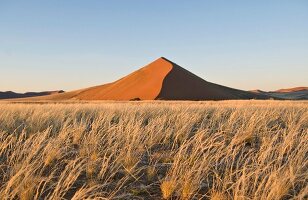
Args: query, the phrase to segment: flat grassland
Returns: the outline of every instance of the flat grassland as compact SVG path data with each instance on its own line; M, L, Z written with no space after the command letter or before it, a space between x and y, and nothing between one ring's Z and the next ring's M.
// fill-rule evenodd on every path
M186 102L106 102L84 103L14 103L6 102L0 103L0 199L20 199L24 200L37 199L140 199L211 199L215 200L232 199L307 199L308 192L308 101L281 101L267 100L263 101L251 100L252 101Z

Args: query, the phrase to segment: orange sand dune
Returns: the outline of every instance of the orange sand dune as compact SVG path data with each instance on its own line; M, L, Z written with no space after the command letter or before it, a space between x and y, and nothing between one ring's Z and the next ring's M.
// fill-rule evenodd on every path
M75 91L42 97L29 98L25 100L154 100L158 99L165 100L216 100L239 99L265 99L269 98L268 96L235 89L208 82L170 61L165 58L161 57L148 65L112 83L102 85Z

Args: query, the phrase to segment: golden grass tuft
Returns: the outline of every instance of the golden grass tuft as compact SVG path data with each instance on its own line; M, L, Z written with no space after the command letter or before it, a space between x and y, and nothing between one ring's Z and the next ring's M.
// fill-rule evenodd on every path
M196 188L194 184L193 185L193 180L189 181L184 181L182 188L181 194L181 198L187 200L185 199L190 199L195 193L196 192Z
M160 186L162 194L162 196L164 199L168 199L171 198L175 191L176 187L176 182L172 180L164 180L161 184Z
M47 152L46 151L46 156L44 161L44 165L47 166L51 164L53 162L60 158L61 154L59 149L54 149L54 148L52 149Z
M228 200L228 199L224 193L222 192L213 192L210 197L210 200Z

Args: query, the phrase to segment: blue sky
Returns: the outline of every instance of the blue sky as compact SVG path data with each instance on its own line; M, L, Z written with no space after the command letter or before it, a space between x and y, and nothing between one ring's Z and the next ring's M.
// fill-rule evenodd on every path
M71 90L111 82L137 69L159 57L164 56L208 81L246 90L258 88L266 90L297 86L308 86L308 0L260 0L256 1L238 0L211 0L157 0L153 1L147 0L54 0L50 1L44 0L31 1L0 0L0 91L14 90L20 92L62 89Z

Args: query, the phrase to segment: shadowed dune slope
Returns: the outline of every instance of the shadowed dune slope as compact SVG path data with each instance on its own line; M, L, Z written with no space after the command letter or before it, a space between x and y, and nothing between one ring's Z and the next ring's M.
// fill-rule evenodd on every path
M176 64L164 58L162 58L171 63L172 63L173 67L170 73L166 77L163 82L163 86L161 91L157 98L157 99L172 100L216 100L239 99L265 99L270 98L264 95L255 94L251 92L244 91L231 88L208 82L199 77Z

